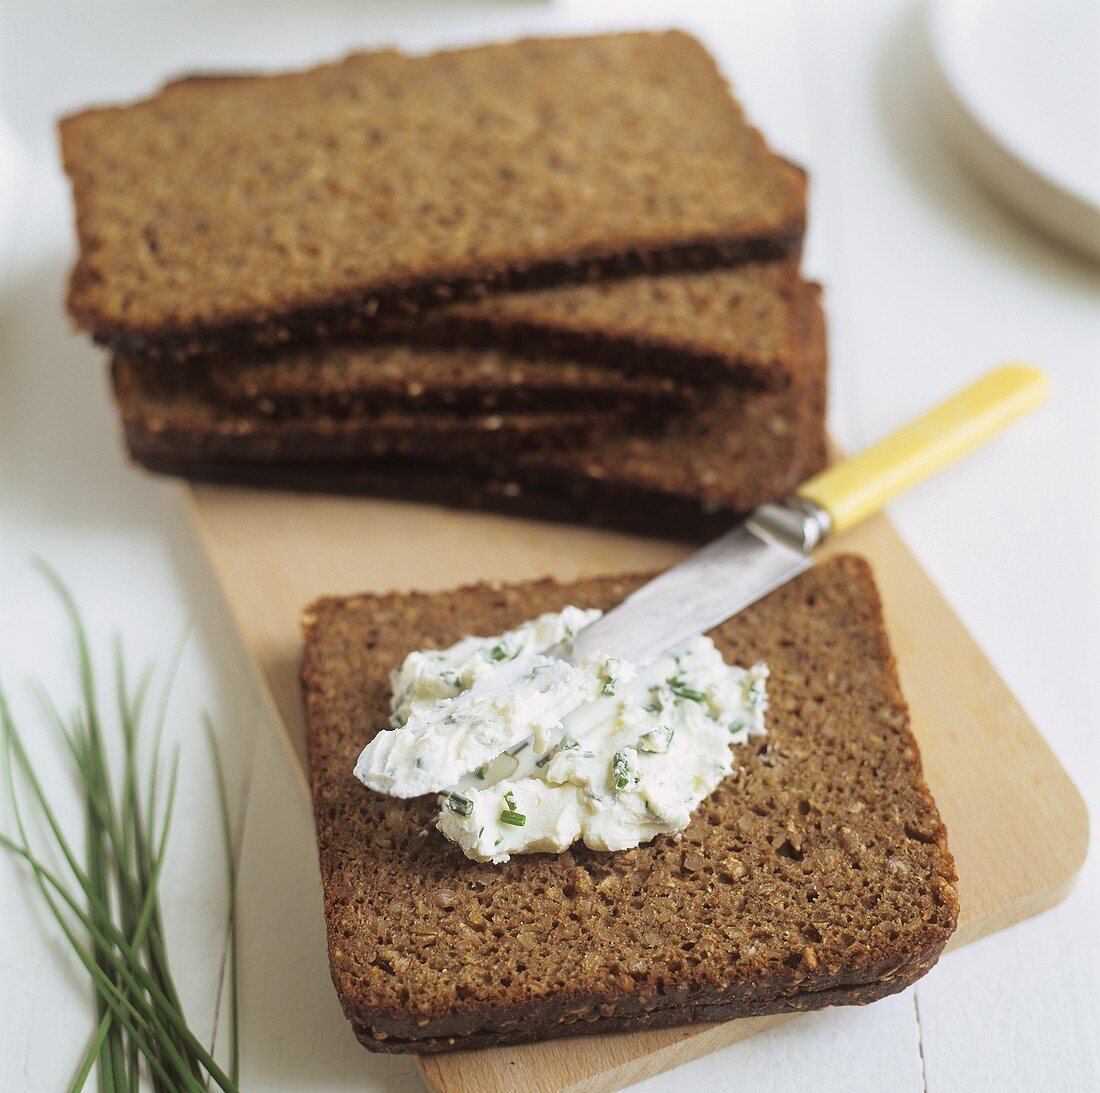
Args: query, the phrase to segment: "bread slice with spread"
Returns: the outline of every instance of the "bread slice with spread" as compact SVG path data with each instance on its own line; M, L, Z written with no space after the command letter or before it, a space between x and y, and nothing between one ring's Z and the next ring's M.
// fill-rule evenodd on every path
M769 665L767 735L742 748L738 766L701 805L684 832L611 854L576 846L563 853L522 855L500 865L473 862L432 828L436 798L400 800L370 792L352 774L360 749L389 723L390 673L412 649L447 646L468 634L495 634L568 604L609 609L639 585L640 578L597 578L566 584L545 580L514 585L482 584L444 593L370 594L321 600L305 612L302 669L331 971L345 1013L367 1048L392 1052L431 1052L605 1031L628 1031L872 1001L907 987L935 963L957 923L956 874L938 811L926 786L869 565L850 554L825 561L709 633L727 663Z

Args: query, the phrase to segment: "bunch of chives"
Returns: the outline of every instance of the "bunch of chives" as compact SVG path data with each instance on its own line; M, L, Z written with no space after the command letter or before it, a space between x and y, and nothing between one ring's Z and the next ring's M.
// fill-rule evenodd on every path
M205 726L214 769L229 882L227 945L230 1042L228 1066L223 1070L189 1025L173 979L158 892L177 789L178 749L165 763L160 746L168 699L183 642L166 677L152 726L151 748L143 769L139 764L138 742L153 676L151 665L131 688L120 644L115 645L114 683L117 724L123 751L121 777L112 774L87 634L73 596L51 569L39 561L36 565L59 596L73 627L80 677L80 705L69 720L62 717L42 686L37 687L44 715L57 732L73 764L84 811L83 853L64 831L29 758L5 695L0 687L0 737L4 761L4 782L16 828L12 834L0 834L0 843L25 863L45 904L95 989L95 1030L69 1090L83 1090L93 1072L103 1093L134 1093L147 1082L155 1091L203 1093L210 1088L237 1091L239 1062L236 950L235 866L224 773L210 723ZM55 871L32 845L26 813L36 814L64 865Z

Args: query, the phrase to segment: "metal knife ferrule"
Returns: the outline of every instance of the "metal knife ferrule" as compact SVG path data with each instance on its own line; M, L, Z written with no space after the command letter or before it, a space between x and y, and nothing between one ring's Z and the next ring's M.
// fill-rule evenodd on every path
M765 503L758 506L746 521L746 528L772 541L777 541L793 549L809 554L828 537L832 529L832 520L826 509L813 502L792 494L779 503Z

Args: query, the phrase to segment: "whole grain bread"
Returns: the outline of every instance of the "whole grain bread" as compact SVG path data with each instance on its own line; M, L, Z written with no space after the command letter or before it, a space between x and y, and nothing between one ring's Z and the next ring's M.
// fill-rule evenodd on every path
M351 773L359 751L389 720L389 672L412 649L444 646L467 634L493 634L566 604L608 609L639 585L639 577L478 585L447 593L369 594L321 600L304 613L303 679L331 973L344 1011L364 1045L380 1052L430 1052L594 1032L633 1030L874 1000L907 987L934 964L957 922L956 876L942 823L925 783L869 565L857 556L831 558L710 633L728 662L747 665L763 659L770 665L768 736L741 749L737 768L702 805L681 837L662 837L633 850L601 854L578 845L561 855L522 855L501 866L473 863L430 827L438 805L430 797L404 801L372 794Z
M684 33L666 32L520 41L413 57L386 49L308 71L269 77L183 81L136 105L90 110L61 121L62 153L75 198L79 256L70 282L69 311L99 340L130 355L187 357L371 327L379 319L492 289L531 287L617 273L705 267L783 255L798 248L805 224L805 179L801 172L772 153L741 111L705 48Z
M111 371L128 449L138 461L168 457L177 460L225 460L264 464L285 460L330 461L401 455L429 455L441 460L461 457L471 462L550 445L578 442L594 434L626 425L610 411L587 410L506 414L466 414L398 409L349 416L308 409L287 420L226 407L192 376L149 363L115 358Z
M651 436L631 431L516 457L514 474L525 485L547 495L570 493L580 498L594 491L601 496L611 489L618 497L631 498L643 508L658 497L687 495L702 506L741 515L760 501L758 483L770 476L773 484L785 479L790 489L798 483L788 478L794 468L804 472L815 456L824 459L827 356L825 321L817 286L802 284L793 321L800 351L787 392L748 394L726 385L708 392L704 403L696 413L670 415L662 432Z
M174 438L126 431L131 454L148 469L202 480L289 489L375 495L500 511L517 515L587 523L646 534L689 539L706 538L730 526L759 503L780 498L826 464L827 349L823 314L815 286L806 286L796 311L800 345L790 388L783 392L751 394L719 387L697 411L671 415L659 432L556 445L542 451L514 452L506 457L470 458L459 464L430 452L426 458L311 462L295 457L276 443L282 423L270 422L264 434L272 439L269 460L218 457L202 452L202 432L178 444Z
M657 374L631 376L614 369L564 359L526 358L493 349L460 349L392 343L373 345L346 343L289 348L275 354L202 363L212 395L234 410L284 417L316 411L345 416L399 409L483 412L520 410L526 413L604 409L627 414L675 410L694 403L695 391L671 377Z
M710 385L719 382L781 391L790 380L798 342L792 334L791 312L800 289L796 259L697 272L683 272L604 280L517 293L499 293L430 310L414 320L394 321L392 331L406 340L438 344L501 347L524 353L548 354L611 365L632 372L677 377L688 383Z

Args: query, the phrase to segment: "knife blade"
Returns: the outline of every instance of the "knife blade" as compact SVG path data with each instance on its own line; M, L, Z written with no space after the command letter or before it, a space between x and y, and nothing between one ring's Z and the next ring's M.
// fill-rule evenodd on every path
M566 658L575 662L590 654L600 653L642 664L724 621L807 569L813 563L809 553L768 536L758 524L750 522L731 530L649 582L574 636Z

